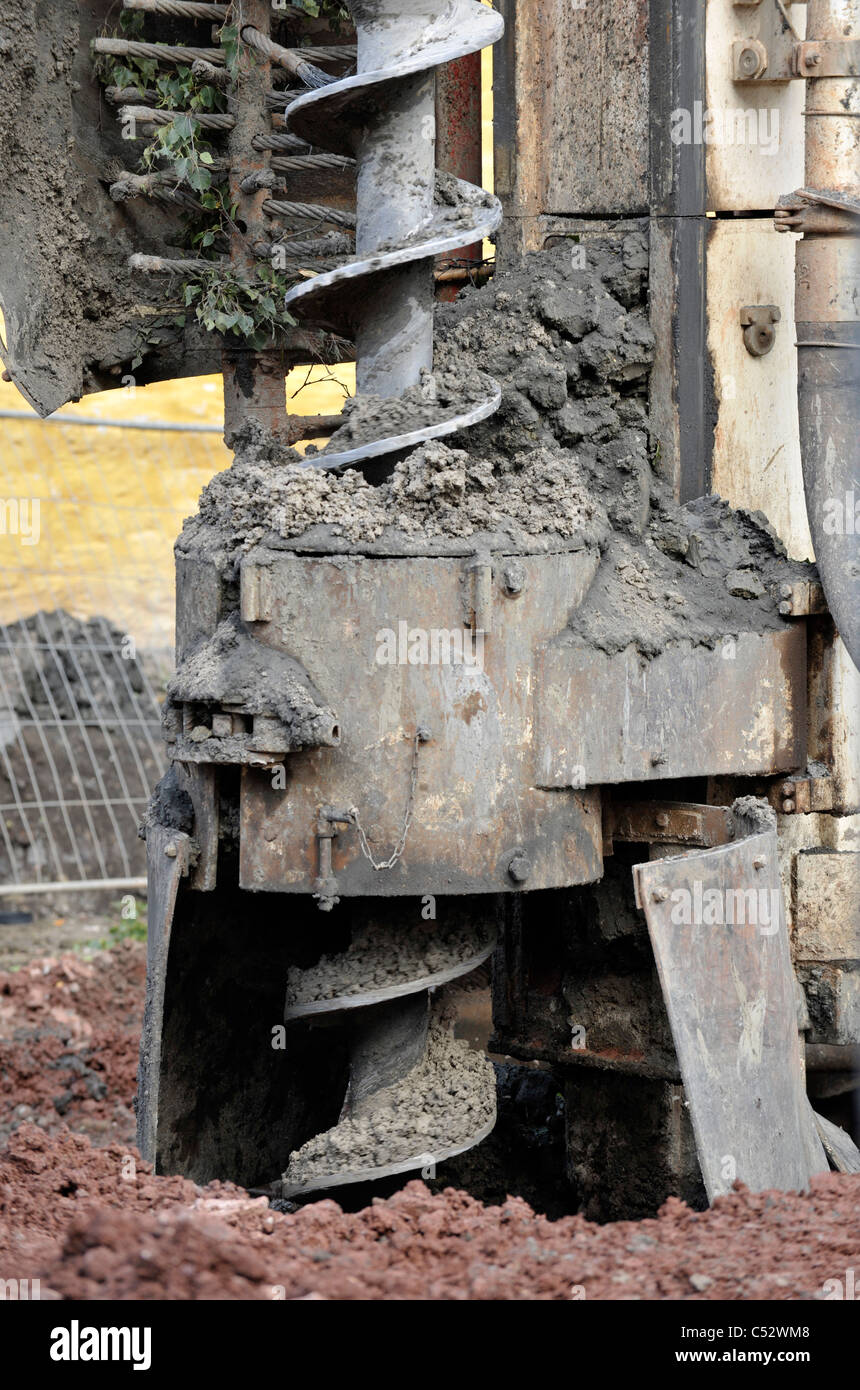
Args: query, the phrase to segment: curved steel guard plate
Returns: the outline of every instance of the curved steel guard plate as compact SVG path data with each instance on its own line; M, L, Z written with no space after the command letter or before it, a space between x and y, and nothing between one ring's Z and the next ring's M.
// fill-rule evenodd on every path
M698 1154L709 1200L730 1190L736 1177L754 1191L805 1189L812 1174L829 1170L805 1094L793 975L780 885L776 829L768 829L713 849L634 866L637 901L644 908L691 1114Z
M540 658L536 784L543 787L568 787L577 776L588 785L698 776L788 771L806 763L806 633L801 623L776 631L738 633L730 661L719 643L714 649L677 642L649 661L631 646L612 656L570 641L568 634L548 643Z

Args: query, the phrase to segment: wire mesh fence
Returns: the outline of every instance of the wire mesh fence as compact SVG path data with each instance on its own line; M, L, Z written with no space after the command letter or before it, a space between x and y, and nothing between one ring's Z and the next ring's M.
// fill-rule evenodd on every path
M60 417L43 422L25 409L0 411L0 548L4 589L0 598L0 895L102 883L137 886L145 872L145 851L137 832L150 792L164 767L159 707L173 655L173 541L206 481L229 462L218 425Z

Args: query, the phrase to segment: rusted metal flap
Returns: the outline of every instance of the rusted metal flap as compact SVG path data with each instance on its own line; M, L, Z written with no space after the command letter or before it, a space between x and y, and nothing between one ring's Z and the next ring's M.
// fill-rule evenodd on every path
M193 808L193 837L195 853L194 863L189 875L189 886L198 891L211 891L217 886L217 870L220 815L215 765L206 764L195 764L175 762L174 767L178 785L189 794Z
M339 746L290 753L285 782L247 766L241 781L240 883L250 891L313 892L321 872L318 827L320 807L355 808L378 861L388 859L402 835L407 805L412 810L403 852L388 870L374 870L354 821L340 825L331 843L331 870L340 896L518 892L595 880L602 872L600 798L597 789L544 792L533 784L535 649L563 627L572 604L591 582L594 560L585 552L519 556L519 596L506 594L502 563L482 596L476 595L470 561L453 557L272 556L267 579L245 581L257 564L247 558L242 569L243 600L256 615L254 634L271 654L271 670L280 653L289 653L326 695L338 690ZM413 742L419 726L432 736L418 746L414 801L409 800ZM468 625L476 600L483 634L479 644ZM408 640L430 645L409 655Z
M813 1116L818 1135L833 1166L837 1171L847 1173L860 1173L860 1150L846 1131L825 1117L813 1111Z
M146 998L140 1052L137 1110L137 1142L141 1153L149 1162L154 1162L156 1138L162 1027L166 974L172 924L180 878L189 871L191 841L188 834L157 824L147 826L148 909Z
M728 637L713 649L676 643L649 661L631 646L613 656L563 640L547 645L539 662L536 785L551 788L729 773L745 774L786 771L806 763L806 631L793 628Z
M794 984L780 883L775 827L744 835L741 827L735 843L634 866L637 901L644 908L690 1110L700 1163L709 1199L729 1191L737 1178L756 1191L772 1188L791 1190L805 1188L812 1174L828 1170L805 1094Z

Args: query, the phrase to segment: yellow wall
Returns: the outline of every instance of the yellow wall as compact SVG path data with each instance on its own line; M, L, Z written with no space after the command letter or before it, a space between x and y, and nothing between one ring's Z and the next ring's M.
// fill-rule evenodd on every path
M110 428L110 421L144 421L222 425L223 403L219 376L162 383L130 392L124 389L93 395L41 422L12 384L0 383L0 409L27 410L28 419L0 419L0 499L39 498L39 544L24 545L20 536L0 533L0 622L9 623L40 609L66 608L79 617L106 615L144 647L170 647L173 633L173 543L185 517L194 512L201 489L216 472L228 466L231 458L219 435ZM302 367L287 377L288 409L303 414L338 412L344 391L318 367L313 369L312 382L291 399L308 374ZM75 427L61 422L78 417L96 418L105 424ZM354 369L347 366L340 373L349 389L354 389Z

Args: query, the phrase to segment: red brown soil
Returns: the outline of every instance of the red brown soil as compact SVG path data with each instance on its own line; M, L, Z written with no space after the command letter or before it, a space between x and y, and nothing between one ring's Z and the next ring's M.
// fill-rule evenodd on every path
M671 1198L655 1219L598 1226L577 1215L551 1223L517 1197L491 1208L452 1188L434 1197L420 1181L352 1215L330 1200L315 1203L292 1215L268 1210L268 1203L226 1183L202 1189L179 1177L156 1177L131 1146L134 1076L143 972L143 949L129 943L87 965L73 956L37 962L18 974L0 975L0 1118L9 1140L0 1156L0 1279L40 1278L43 1297L98 1299L615 1299L791 1299L819 1297L826 1279L841 1279L860 1262L860 1178L832 1174L814 1181L810 1194L752 1194L741 1188L700 1214Z
M65 1122L77 1132L89 1134L97 1144L114 1137L128 1144L134 1142L135 1124L133 1109L145 973L145 947L139 942L128 941L87 961L75 954L38 958L17 972L0 972L0 1147L17 1124L31 1119L48 1132L55 1132Z

